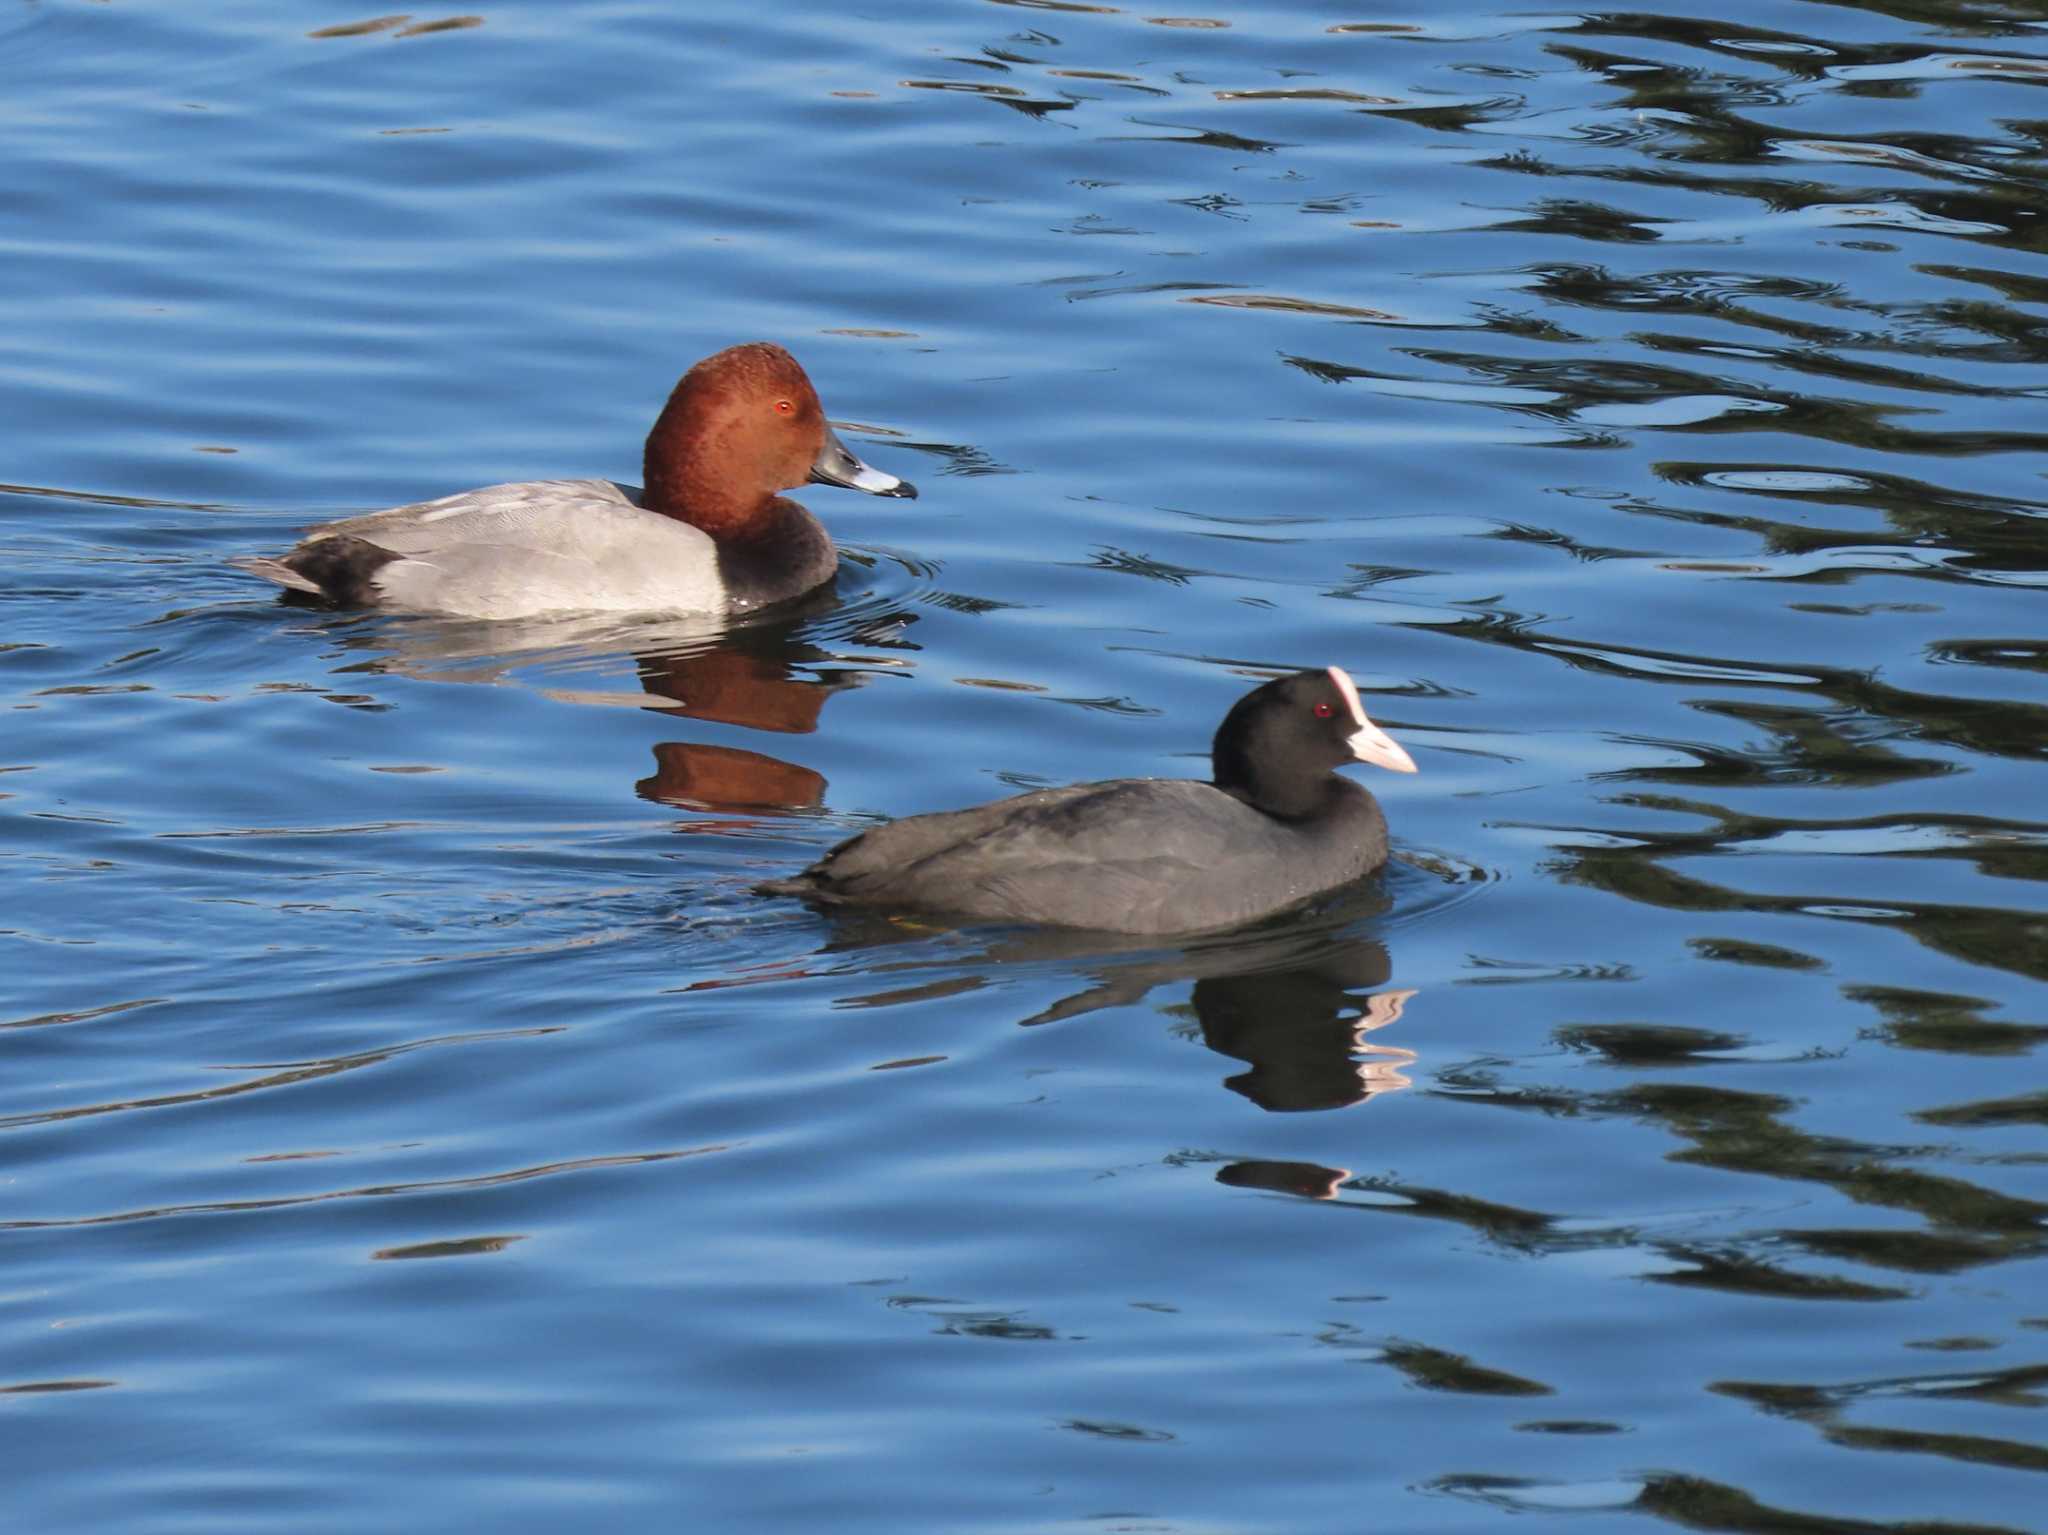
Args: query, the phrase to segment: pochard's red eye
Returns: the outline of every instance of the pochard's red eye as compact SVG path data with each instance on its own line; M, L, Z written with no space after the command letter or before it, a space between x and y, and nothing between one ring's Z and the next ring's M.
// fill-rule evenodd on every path
M775 408L778 414L787 416L793 412L794 407L792 402L787 399L781 399L776 402Z
M1334 713L1333 705L1325 701L1314 704L1314 714L1320 718L1330 718Z

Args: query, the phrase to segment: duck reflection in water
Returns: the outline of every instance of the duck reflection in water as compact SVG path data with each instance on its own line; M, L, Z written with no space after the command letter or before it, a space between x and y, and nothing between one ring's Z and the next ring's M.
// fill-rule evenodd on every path
M838 686L796 676L788 652L772 653L729 648L637 658L640 678L647 693L672 702L647 705L662 714L736 725L765 732L797 734L814 732L824 704ZM652 746L657 770L635 786L644 799L690 810L745 813L783 813L822 805L827 784L816 770L757 751L696 741L665 741Z
M565 702L637 707L661 714L789 736L815 732L826 700L902 663L886 652L913 649L899 634L917 615L886 606L862 612L828 592L780 606L772 616L738 624L705 616L635 622L603 617L495 621L408 619L345 635L344 647L381 652L369 666L426 680L498 684L525 672L542 691ZM695 811L753 817L814 809L823 803L827 780L813 769L764 752L685 739L654 744L655 771L635 784L638 794L649 800ZM596 666L614 667L620 658L630 659L639 690L564 686L565 675ZM682 830L716 830L729 823L696 821Z
M803 615L793 615L772 625L754 625L728 634L721 646L638 656L638 673L646 694L668 702L647 704L655 712L781 734L807 734L816 730L823 705L833 694L861 685L877 667L869 657L864 670L848 670L850 659L795 637ZM828 782L816 770L753 750L692 741L674 741L655 744L656 772L635 785L642 798L686 809L752 815L787 813L821 807ZM896 635L915 615L888 611L857 623L846 639L865 648L908 648Z

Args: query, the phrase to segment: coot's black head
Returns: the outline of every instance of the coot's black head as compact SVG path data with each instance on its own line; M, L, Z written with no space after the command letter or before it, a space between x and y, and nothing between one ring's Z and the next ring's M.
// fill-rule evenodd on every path
M1330 770L1352 761L1363 761L1404 773L1417 771L1410 755L1367 718L1354 683L1340 667L1300 672L1265 683L1236 702L1219 727L1211 750L1215 785L1268 813L1292 819L1314 814L1327 800Z

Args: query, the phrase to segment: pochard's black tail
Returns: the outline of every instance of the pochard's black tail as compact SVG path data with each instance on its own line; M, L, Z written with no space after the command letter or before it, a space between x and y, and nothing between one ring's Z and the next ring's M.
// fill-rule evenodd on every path
M391 551L354 536L338 535L316 539L280 557L242 557L229 561L233 566L277 583L292 591L341 606L372 606L381 599L373 578L383 566L400 557Z

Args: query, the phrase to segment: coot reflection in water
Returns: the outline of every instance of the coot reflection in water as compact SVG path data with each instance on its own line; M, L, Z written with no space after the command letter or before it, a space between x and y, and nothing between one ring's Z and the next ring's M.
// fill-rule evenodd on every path
M1205 1045L1246 1065L1222 1084L1272 1113L1343 1108L1407 1086L1413 1050L1367 1037L1400 1020L1413 990L1388 987L1393 962L1375 928L1394 907L1384 876L1376 874L1320 900L1243 928L1174 945L1156 938L1081 930L954 925L941 917L827 907L821 954L910 949L902 959L867 960L872 976L936 975L847 1002L884 1007L915 998L975 992L1020 967L1072 976L1080 988L1016 1021L1031 1026L1143 1003L1153 991L1187 985L1186 1000L1160 1004L1168 1015L1191 1017ZM405 618L346 633L343 646L375 653L360 666L453 682L501 682L543 660L550 674L629 663L642 691L548 687L553 695L791 737L817 733L827 701L901 664L902 632L917 616L892 604L848 603L827 592L741 625L699 617L625 625L601 618L493 623ZM686 739L654 742L655 771L633 785L640 797L696 814L677 829L710 834L823 806L828 784L822 771L751 748ZM1245 1162L1220 1177L1324 1195L1345 1175L1329 1169L1262 1174ZM683 991L724 989L723 980L688 983Z
M1415 990L1388 987L1394 964L1377 928L1394 904L1377 876L1320 902L1249 927L1170 948L1156 939L1069 929L950 927L943 919L828 907L829 938L820 954L864 953L861 974L891 979L883 989L844 1000L843 1006L891 1007L918 1000L982 991L1018 969L1080 983L1078 988L1014 1021L1032 1027L1143 1004L1155 992L1188 985L1186 1000L1156 1003L1161 1013L1191 1019L1203 1045L1250 1068L1224 1076L1221 1084L1269 1112L1339 1109L1411 1085L1403 1070L1418 1058L1413 1050L1375 1035L1402 1019ZM910 951L900 960L875 957L893 946Z

